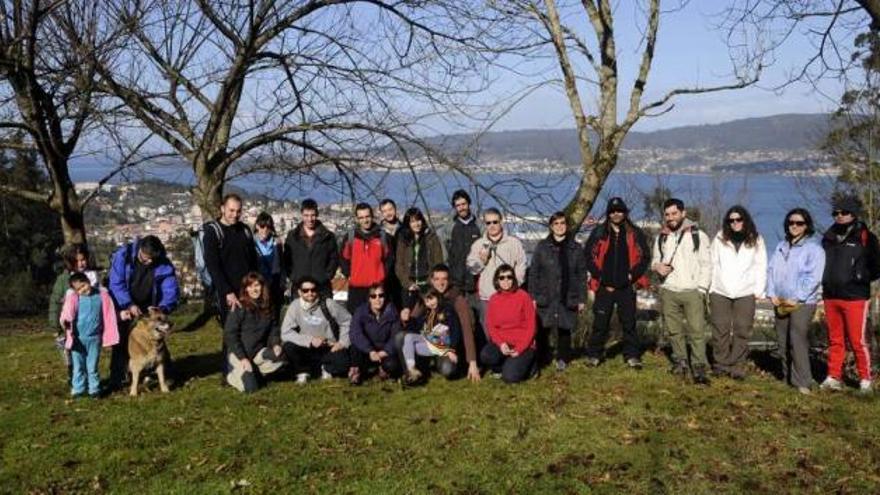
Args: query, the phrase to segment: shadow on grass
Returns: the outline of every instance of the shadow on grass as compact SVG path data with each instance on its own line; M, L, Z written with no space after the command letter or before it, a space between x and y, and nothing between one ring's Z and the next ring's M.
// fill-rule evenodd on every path
M212 353L188 355L184 357L173 360L173 373L177 383L185 383L193 379L205 377L221 373L222 359L222 353L218 351Z
M211 320L216 317L216 313L214 311L206 310L201 312L192 320L185 325L175 330L177 332L182 332L186 333L198 330L205 326Z

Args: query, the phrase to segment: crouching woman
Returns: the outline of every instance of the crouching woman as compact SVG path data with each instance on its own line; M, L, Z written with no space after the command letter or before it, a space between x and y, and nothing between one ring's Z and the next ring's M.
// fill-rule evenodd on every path
M240 306L234 308L227 319L224 331L224 340L229 353L227 357L228 365L226 380L229 385L242 392L248 393L256 391L260 387L264 377L279 370L283 365L279 326L272 307L270 290L264 277L256 272L250 272L242 278L241 289L239 296Z
M509 265L505 264L498 267L492 280L497 291L490 299L487 310L486 327L490 341L481 350L481 361L495 373L500 372L503 380L508 383L516 383L528 378L532 370L535 358L535 341L536 319L535 304L531 296L519 287L513 268Z

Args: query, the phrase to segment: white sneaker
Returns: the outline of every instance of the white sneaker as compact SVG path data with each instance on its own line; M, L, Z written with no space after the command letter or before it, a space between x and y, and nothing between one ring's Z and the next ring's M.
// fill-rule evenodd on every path
M329 380L333 378L332 374L330 373L322 366L321 369L321 380Z
M820 384L820 389L826 390L830 390L839 391L843 389L843 385L841 381L829 376Z
M797 390L800 394L805 395L811 395L811 391L809 387L798 387Z
M864 394L868 394L872 393L873 389L871 380L861 380L860 383L860 392Z
M299 373L296 378L296 382L298 385L302 385L306 384L309 378L309 374L307 373Z

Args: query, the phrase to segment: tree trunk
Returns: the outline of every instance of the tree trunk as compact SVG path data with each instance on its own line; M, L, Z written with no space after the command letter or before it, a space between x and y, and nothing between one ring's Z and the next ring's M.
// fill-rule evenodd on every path
M206 169L197 165L193 167L196 174L196 185L193 189L194 202L200 208L203 221L207 221L217 218L220 213L220 208L223 196L224 180L216 178L213 174L206 172L201 172Z
M43 153L43 158L46 162L52 184L52 193L48 201L50 208L59 214L65 245L77 243L86 243L86 232L84 220L83 207L77 192L69 175L67 159L59 157L50 157Z
M598 150L595 156L585 158L582 167L582 177L574 196L566 206L564 210L570 227L577 228L582 224L592 208L607 179L617 162L617 154L607 150Z

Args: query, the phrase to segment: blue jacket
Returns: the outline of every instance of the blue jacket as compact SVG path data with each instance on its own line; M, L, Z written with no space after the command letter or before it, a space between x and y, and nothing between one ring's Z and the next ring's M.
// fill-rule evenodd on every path
M825 253L816 236L811 236L792 246L785 240L781 241L774 250L769 261L766 293L768 297L778 297L795 300L800 303L815 304L818 300L818 290L821 285L825 264Z
M132 303L130 291L130 281L134 271L134 267L139 245L139 239L135 241L125 244L116 250L112 256L109 277L109 288L111 295L118 310L127 309ZM153 293L151 305L159 307L163 312L168 313L172 311L177 307L179 300L179 288L174 267L166 256L161 256L153 261Z
M361 352L367 354L372 351L379 351L384 350L390 355L396 354L393 343L393 336L401 330L399 315L394 305L389 303L378 319L371 313L368 302L359 307L353 314L350 324L349 337L352 345Z

